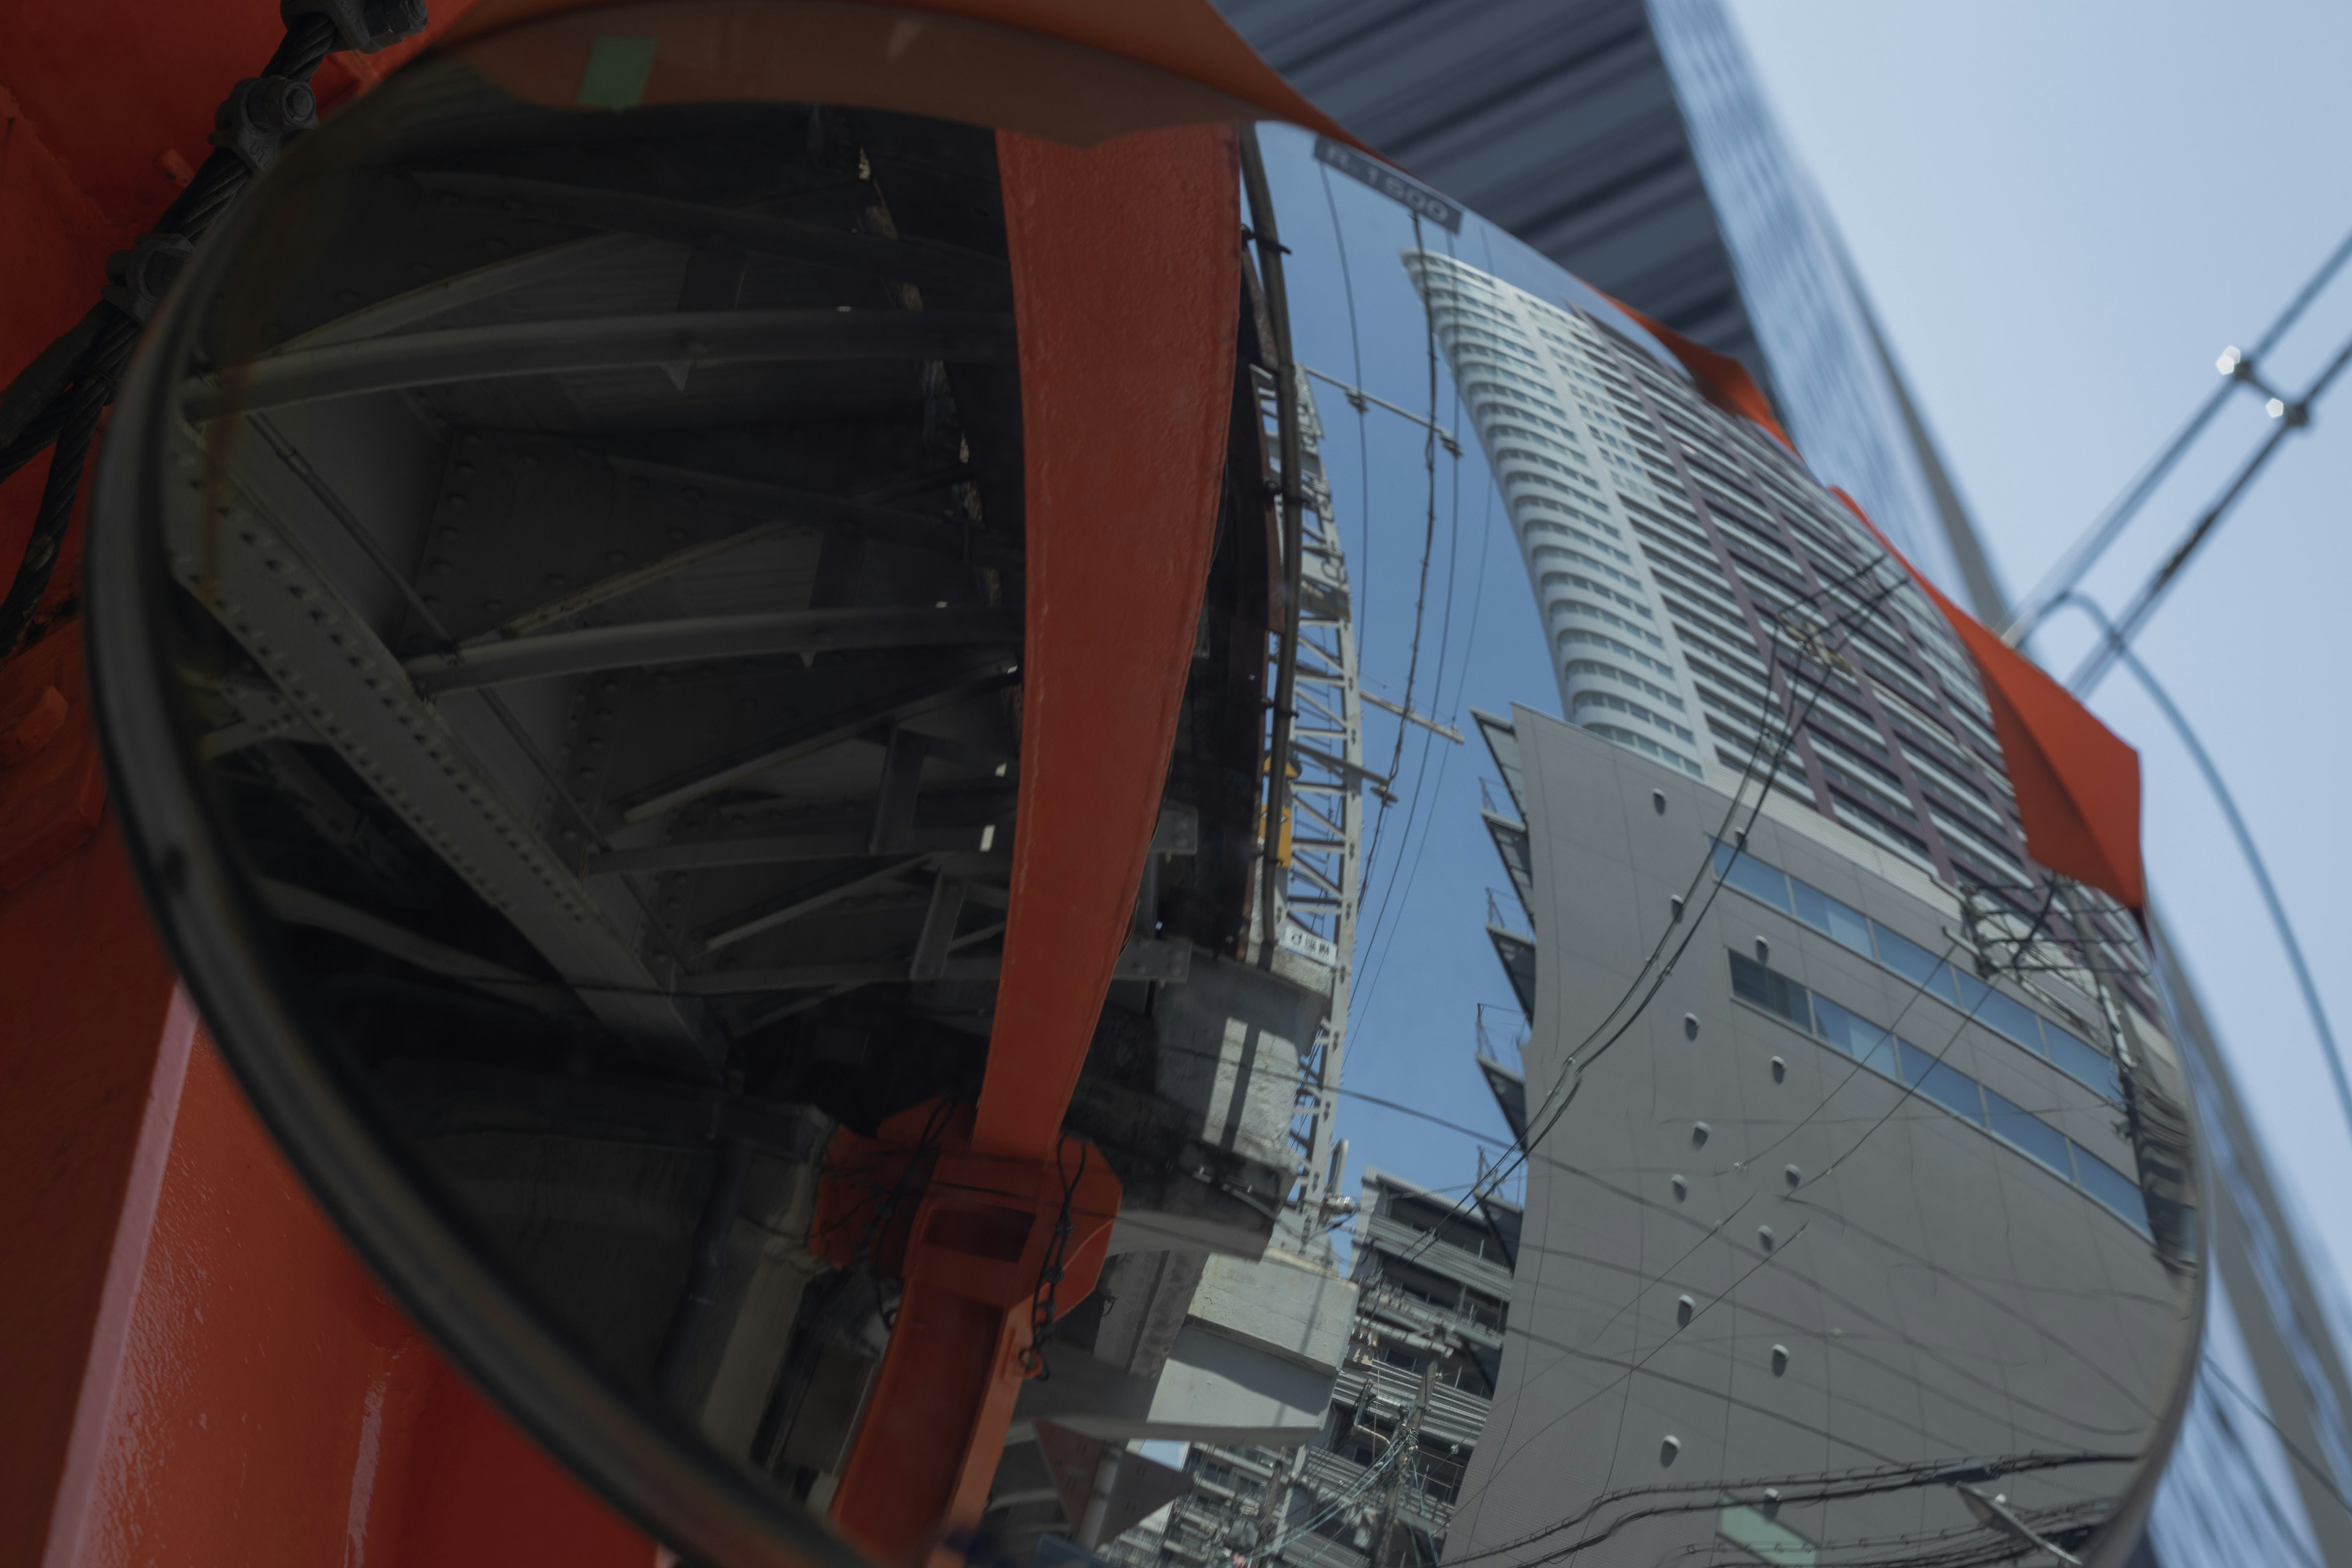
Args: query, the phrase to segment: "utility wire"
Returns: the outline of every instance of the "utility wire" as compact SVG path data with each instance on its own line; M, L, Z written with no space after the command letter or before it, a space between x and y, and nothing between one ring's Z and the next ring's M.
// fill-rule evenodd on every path
M1423 310L1427 335L1429 416L1424 457L1427 472L1427 501L1425 528L1402 707L1412 711L1424 625L1429 571L1433 554L1437 514L1436 422L1438 413L1437 353L1433 321L1424 300ZM1376 812L1372 834L1363 862L1367 884L1374 868L1391 801L1384 797ZM1401 765L1407 725L1401 718L1387 776L1393 778ZM1415 250L1421 247L1421 225L1417 215L1412 218Z
M2099 605L2082 593L2070 589L2049 605L2051 612L2071 604L2098 624L2105 644L2151 698L2191 757L2221 808L2252 874L2292 969L2314 1029L2325 1053L2348 1134L2352 1132L2352 1083L2299 940L2250 830L2219 770L2192 727L2167 692L2127 646Z
M1370 604L1371 518L1369 465L1368 408L1360 395L1349 397L1358 421L1359 494L1362 508L1361 554L1358 564L1356 627L1360 650L1368 639ZM1364 383L1360 329L1346 239L1346 226L1340 219L1328 165L1317 164L1332 223L1349 323L1351 356L1351 388L1360 389ZM1336 532L1337 519L1328 520Z
M2024 606L1999 628L2009 646L2019 647L2083 578L2147 500L2240 384L2260 387L2257 369L2263 359L2352 256L2352 234L2347 234L2258 341L2251 353L2232 360L2223 355L2229 379L2222 384L2024 598Z
M2267 1426L2291 1457L2317 1481L2326 1493L2348 1516L2352 1516L2352 1500L2348 1500L2331 1477L2296 1445L2279 1426L2264 1406L2227 1374L2209 1352L2202 1356L2201 1372L2210 1376Z
M1409 791L1403 845L1400 845L1366 948L1375 953L1360 994L1366 1012L1385 970L1385 955L1395 941L1395 931L1386 923L1392 900L1401 887L1409 900L1438 805L1433 795L1424 793L1430 756L1436 736L1425 730L1413 783ZM1430 696L1429 711L1446 718L1443 683L1450 650L1451 628L1457 589L1459 542L1461 466L1454 464L1452 491L1448 512L1449 548L1444 611L1441 620L1437 664ZM1441 794L1451 753L1440 754L1436 794ZM1430 440L1437 436L1433 381ZM1459 423L1461 404L1458 386L1454 396L1454 422ZM1434 447L1426 452L1434 495ZM1400 720L1398 752L1401 757L1405 727ZM1481 593L1486 557L1483 546L1480 558ZM1388 949L1379 946L1383 930L1389 932ZM1475 599L1471 637L1476 635ZM1426 817L1421 814L1425 800L1431 809ZM1411 846L1412 862L1406 863L1407 846ZM1413 830L1417 820L1421 829L1417 841ZM1411 709L1410 681L1405 707ZM1430 328L1433 355L1433 317ZM1424 300L1424 316L1430 315Z
M2066 684L2079 697L2088 698L2112 664L2114 652L2128 643L2165 598L2192 558L2230 514L2265 466L2290 436L2309 424L2309 410L2352 360L2352 338L2347 340L2307 388L2292 402L2273 396L2269 404L2276 426L2243 464L2221 493L2174 546L2121 616L2108 639L2087 656Z

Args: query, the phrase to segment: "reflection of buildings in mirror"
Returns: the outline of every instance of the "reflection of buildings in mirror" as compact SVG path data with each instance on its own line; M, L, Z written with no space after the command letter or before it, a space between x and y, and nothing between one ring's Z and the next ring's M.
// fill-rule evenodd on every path
M978 1084L1001 975L1020 765L1024 448L994 138L971 126L796 106L680 110L650 143L565 118L483 121L530 143L490 190L462 176L420 212L398 182L319 206L315 287L269 304L280 379L268 413L167 430L163 462L218 476L230 527L208 532L203 488L169 486L157 519L173 569L216 613L170 624L204 760L236 813L218 826L256 863L325 1049L349 1051L392 1131L523 1297L623 1381L661 1396L724 1454L816 1510L837 1500L898 1315L884 1216L909 1193L840 1152L898 1117L934 1149ZM1055 1292L1038 1264L1043 1375L1024 1384L980 1528L1010 1554L1080 1523L1050 1486L1038 1419L1105 1441L1188 1439L1296 1448L1323 1419L1355 1304L1328 1245L1330 1160L1299 1182L1300 1151L1327 1143L1353 920L1360 751L1345 571L1322 500L1307 533L1307 632L1286 934L1265 969L1248 953L1271 511L1254 484L1231 483L1134 923L1067 1118L1124 1188L1098 1289ZM700 321L690 363L667 328L591 363L453 356L458 342L583 341L673 309ZM1239 313L1231 461L1254 481L1276 449L1250 300ZM360 342L386 382L331 397L287 367L328 340ZM412 282L456 268L462 324L416 332ZM685 240L626 232L645 188L709 226ZM844 254L957 258L916 289ZM740 336L781 316L816 322L821 356ZM782 226L744 204L774 200L809 218ZM426 65L373 101L435 87ZM278 289L276 270L244 267L238 288ZM572 134L601 137L584 174ZM1301 1079L1327 1090L1302 1119Z
M1895 1544L1959 1563L2014 1555L2013 1526L2079 1552L2127 1501L2142 1456L2163 1447L2193 1346L2197 1248L2162 1131L2185 1088L2149 985L2110 909L2079 944L2054 941L2021 842L1981 697L1948 631L1851 518L1763 437L1729 421L1591 323L1454 263L1411 258L1513 518L1548 626L1569 725L1527 710L1482 723L1518 820L1489 816L1533 939L1497 930L1496 944L1531 1014L1527 1099L1574 1081L1573 1107L1530 1130L1527 1236L1493 1422L1467 1477L1450 1556L1493 1550L1507 1561L1587 1542L1596 1563L1717 1549L1770 1561L1857 1561ZM1630 1018L1619 1004L1661 950L1682 956ZM1950 1479L1962 1471L2005 1500L1980 1512ZM1584 696L1649 679L1622 708ZM1624 1049L1593 1047L1622 1025Z
M1481 7L1473 24L1456 11L1399 0L1359 0L1306 8L1272 0L1222 0L1222 8L1264 55L1351 131L1468 208L1525 240L1580 279L1710 347L1741 359L1767 389L1816 472L1853 492L1905 551L1942 580L1953 553L1936 456L1910 431L1902 386L1877 344L1867 304L1850 282L1834 234L1778 136L1716 0L1646 6L1638 0L1509 0Z
M1306 9L1269 0L1221 0L1225 12L1267 58L1365 140L1591 282L1712 348L1742 359L1767 388L1816 470L1845 485L1930 574L1964 586L1979 615L2000 607L1983 552L1846 265L1834 231L1776 132L1735 36L1716 0L1647 5L1633 0L1506 0L1467 18L1402 0L1349 0ZM2164 975L2198 1065L2200 1123L2235 1132L2236 1160L2216 1162L2224 1201L2212 1216L2220 1281L2238 1302L2247 1347L2237 1405L2201 1388L2188 1415L2181 1456L2151 1519L2154 1543L2170 1562L2252 1561L2305 1560L2260 1543L2315 1540L2318 1561L2352 1562L2352 1519L2334 1494L2352 1494L2352 1466L2339 1458L2351 1398L2323 1280L2315 1279L2184 974ZM1506 952L1531 997L1533 951Z
M1486 1422L1504 1342L1520 1214L1517 1205L1496 1198L1479 1215L1456 1214L1454 1200L1374 1169L1364 1175L1349 1268L1359 1292L1346 1354L1322 1428L1297 1452L1259 1446L1195 1444L1186 1461L1194 1488L1155 1530L1132 1532L1109 1554L1127 1568L1223 1568L1236 1550L1268 1568L1404 1568L1440 1560L1470 1458Z

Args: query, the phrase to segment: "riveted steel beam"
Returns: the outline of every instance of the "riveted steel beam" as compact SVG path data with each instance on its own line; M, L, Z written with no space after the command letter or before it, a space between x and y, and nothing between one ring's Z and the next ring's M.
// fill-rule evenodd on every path
M362 306L274 347L267 357L274 357L383 336L461 308L540 286L586 268L620 263L665 248L659 243L629 234L569 242L500 259Z
M291 884L265 879L259 888L269 910L282 921L341 935L419 969L466 984L507 1001L521 1003L550 1013L577 1015L582 1011L578 998L562 985L533 978L466 951L451 947L368 911Z
M929 863L930 856L915 856L870 871L856 871L835 879L816 889L798 890L781 904L753 915L733 918L702 936L701 944L705 952L719 950L816 912L856 895L898 881L904 875Z
M672 994L616 919L541 835L531 815L410 684L401 665L292 529L242 486L215 499L216 525L209 529L194 503L167 508L165 542L172 572L244 647L287 700L378 797L490 906L509 920L597 1017L624 1037L683 1052L714 1066L724 1048L700 1004ZM179 482L193 483L205 470L193 440L184 434L167 457Z
M813 524L830 530L851 530L872 541L971 561L975 564L1006 566L1021 560L1019 546L1002 533L961 531L950 523L877 503L881 497L840 498L697 469L616 457L611 464L618 474L697 488L712 498L773 512L781 521ZM937 475L932 483L950 482L960 472Z
M707 244L921 284L979 285L1010 292L1009 267L1004 259L940 243L891 237L822 226L782 216L586 185L498 174L428 172L415 176L428 195L511 215L585 227L619 231L700 245ZM840 196L822 190L808 196L811 205L837 205Z
M680 662L921 647L997 644L1017 647L1023 636L1019 617L993 608L927 607L786 612L688 618L548 633L412 659L405 668L417 691L428 696L522 680Z
M228 374L189 384L184 411L197 421L287 405L410 388L541 374L664 365L876 360L1004 363L1014 358L1013 323L1010 314L894 310L770 310L583 318L448 328L277 354L247 362Z
M1013 682L1015 662L1010 656L975 669L967 667L854 709L822 715L745 752L713 761L631 803L624 809L623 821L633 824L653 819L759 774L867 735L880 726L905 721L997 690Z
M611 574L513 616L498 628L499 635L509 638L530 635L599 605L706 564L744 546L768 540L834 528L957 559L963 559L968 536L939 522L875 504L939 488L969 477L962 465L915 476L850 499L823 496L657 464L614 458L612 466L619 473L667 479L774 510L775 519ZM1018 550L996 535L970 535L973 559L992 562L1017 559Z

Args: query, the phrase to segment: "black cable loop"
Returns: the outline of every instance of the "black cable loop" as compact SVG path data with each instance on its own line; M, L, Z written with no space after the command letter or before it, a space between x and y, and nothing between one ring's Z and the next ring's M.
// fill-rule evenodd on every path
M1058 1287L1066 1275L1067 1258L1074 1229L1072 1212L1076 1188L1084 1177L1092 1146L1081 1141L1079 1162L1075 1174L1064 1172L1065 1139L1057 1143L1054 1165L1062 1184L1062 1194L1052 1239L1041 1265L1037 1287L1033 1296L1031 1316L1032 1340L1017 1358L1025 1372L1040 1381L1050 1381L1051 1372L1043 1352L1059 1321Z
M24 467L46 447L51 449L51 462L24 552L0 608L0 663L12 656L47 589L76 504L98 425L136 347L142 323L103 300L0 393L0 407L25 402L38 378L57 377L57 387L38 412L26 416L0 456L0 479ZM198 240L250 182L253 170L236 154L216 147L158 220L152 233ZM311 14L289 25L262 73L307 84L336 43L334 25L323 15ZM79 336L89 341L61 374L56 352Z

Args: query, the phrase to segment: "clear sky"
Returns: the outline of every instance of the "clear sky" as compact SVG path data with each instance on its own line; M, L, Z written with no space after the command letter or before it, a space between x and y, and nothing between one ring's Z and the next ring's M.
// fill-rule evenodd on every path
M2341 73L2352 52L2352 7L2339 4L2012 3L1936 6L1862 0L1728 0L1780 128L1838 226L2008 587L2026 589L2212 388L2221 349L2251 344L2352 224L2352 102ZM2281 453L2150 625L2137 647L2202 736L2247 816L2295 923L2340 1037L2352 1046L2352 906L2337 895L2352 867L2344 791L2352 765L2343 682L2352 660L2352 389L2340 387ZM2093 705L2145 757L2147 853L2159 906L2181 939L2279 1171L2336 1259L2352 1259L2352 1144L2290 975L2219 814L2157 710L2118 673ZM2258 399L2247 395L2090 579L2095 596L2118 608L2266 430ZM2297 387L2352 337L2352 276L2345 276L2273 354L2275 381ZM2084 645L2081 621L2054 625L2036 650L2063 674Z
M2339 80L2352 48L2352 5L1999 3L1935 7L1867 0L1728 0L1781 132L1822 195L2009 589L2025 590L2213 387L2221 349L2251 343L2352 224L2352 99ZM2252 824L2348 1047L2352 1046L2352 907L2332 894L2352 865L2340 795L2352 767L2341 688L2352 555L2352 389L2345 389L2280 456L2150 625L2137 646L2206 739ZM1502 1135L1471 1058L1475 1004L1510 997L1484 935L1486 889L1507 886L1477 816L1483 746L1453 747L1413 730L1368 889L1343 1132L1356 1141L1353 1176L1368 1163L1457 1189L1475 1173L1472 1140L1438 1129L1431 1115ZM2279 1173L2334 1258L2352 1258L2352 1143L2288 972L2218 813L2158 713L2118 672L2094 706L2146 759L2147 850L2159 903L2184 943ZM1425 414L1430 395L1418 311L1397 260L1412 233L1393 204L1289 156L1270 133L1268 150L1293 271L1300 358ZM1440 418L1461 428L1472 462L1438 458L1437 521L1415 704L1459 722L1470 706L1557 708L1527 575L1441 370ZM1362 417L1321 386L1327 455L1358 593L1368 687L1396 699L1403 688L1429 491L1418 430L1377 408ZM2231 409L2089 583L2111 609L2121 605L2268 426L2256 397ZM2274 353L2268 369L2294 387L2352 336L2351 270ZM2059 620L2036 648L2063 675L2085 644L2080 622ZM1517 270L1475 221L1454 245L1477 266ZM1373 766L1391 756L1394 722L1367 710ZM1335 283L1339 229L1349 232L1354 311Z

